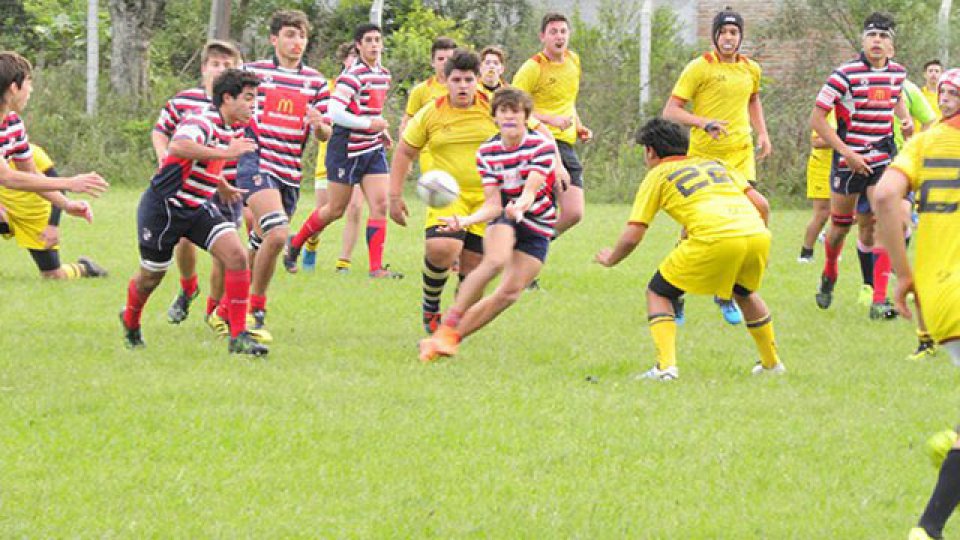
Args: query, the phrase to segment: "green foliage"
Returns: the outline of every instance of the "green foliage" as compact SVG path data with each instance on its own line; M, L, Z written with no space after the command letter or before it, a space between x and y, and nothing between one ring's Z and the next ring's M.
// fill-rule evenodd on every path
M468 46L467 35L471 25L469 21L458 25L457 21L440 16L433 9L425 8L420 1L416 0L408 11L400 21L400 26L388 37L385 45L389 55L388 62L393 76L394 84L393 90L401 89L405 91L433 72L430 62L430 49L435 38L442 36L450 37L463 46Z

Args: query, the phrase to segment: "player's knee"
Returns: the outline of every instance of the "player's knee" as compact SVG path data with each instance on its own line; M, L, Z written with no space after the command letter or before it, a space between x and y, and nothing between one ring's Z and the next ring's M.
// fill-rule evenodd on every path
M567 227L571 227L581 222L584 212L583 207L572 207L564 208L561 214L561 219Z
M506 307L515 303L521 296L523 289L522 287L514 285L507 285L505 284L498 288L495 294L500 305Z
M387 201L385 199L383 200L370 201L370 217L374 219L380 219L386 217L388 209Z
M845 235L854 222L854 214L840 214L831 212L830 219L831 217L831 223L836 233Z
M351 199L347 206L346 211L346 218L352 221L357 221L361 218L363 207L363 199L357 200Z
M137 287L141 292L150 293L160 284L166 272L158 272L148 271L141 269L140 275L137 281Z
M259 223L263 244L265 245L269 242L275 242L277 237L281 238L281 243L285 242L287 234L289 233L289 221L285 213L281 211L266 213L260 218Z
M219 261L226 270L245 270L247 267L247 255L239 241L235 246L231 246L224 250ZM211 274L211 279L213 278L213 274Z

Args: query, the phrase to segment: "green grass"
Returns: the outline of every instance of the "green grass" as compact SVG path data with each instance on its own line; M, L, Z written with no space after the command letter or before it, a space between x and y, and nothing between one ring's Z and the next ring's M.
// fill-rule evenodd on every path
M916 366L903 360L916 343L906 322L871 322L855 301L859 272L853 250L845 252L835 308L821 313L812 302L820 266L795 263L805 212L775 211L773 260L762 292L774 312L780 351L790 373L779 379L749 377L756 353L744 328L727 326L708 298L691 298L678 344L681 379L674 384L637 383L632 376L652 365L654 353L645 323L644 288L656 265L674 242L677 229L662 215L634 256L612 271L590 263L593 252L615 240L628 214L628 207L590 205L585 223L554 245L542 279L546 292L527 294L499 319L463 344L459 358L424 367L416 361L422 236L418 229L389 228L387 261L409 274L402 282L368 282L362 244L354 273L338 277L331 272L340 234L338 226L324 236L317 273L290 276L280 271L270 292L269 324L276 340L267 361L226 355L226 344L211 335L196 312L179 328L165 323L165 310L176 291L176 275L168 276L143 315L147 350L131 353L122 347L117 313L124 300L127 280L137 264L134 191L115 190L97 204L95 226L65 219L65 259L89 254L112 271L107 280L42 284L28 256L10 242L0 243L0 537L195 537L765 538L901 538L916 520L936 479L922 448L927 435L955 421L955 370L944 357Z

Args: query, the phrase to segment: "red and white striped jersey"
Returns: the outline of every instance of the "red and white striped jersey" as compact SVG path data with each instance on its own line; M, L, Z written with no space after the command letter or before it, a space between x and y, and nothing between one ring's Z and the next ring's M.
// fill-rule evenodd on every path
M337 78L332 98L344 104L350 113L363 118L381 117L392 78L390 72L384 67L378 64L372 67L358 59ZM338 129L348 129L347 148L347 157L351 158L383 148L382 135L380 131L360 129L349 129L338 125Z
M528 129L518 147L508 148L503 142L500 134L495 135L480 146L477 152L477 164L484 187L499 187L501 195L501 202L504 206L520 197L531 173L538 172L546 176L547 180L537 193L533 203L524 215L521 224L533 232L549 238L554 237L554 228L558 215L552 192L555 174L557 148L554 142L542 134Z
M827 111L836 110L837 132L841 139L856 152L864 156L868 164L882 166L889 164L892 158L894 109L901 96L903 82L906 77L906 68L890 60L884 68L873 68L862 53L859 58L843 64L832 73L817 96L816 106ZM840 170L850 170L845 159L840 157L838 165Z
M252 126L257 136L260 154L260 170L271 174L284 184L298 187L302 179L302 157L311 130L305 118L308 108L313 108L325 115L327 111L327 101L330 95L327 81L318 71L302 65L294 70L281 67L275 58L245 64L244 69L257 75L260 80L258 90L256 112L252 121Z
M163 134L171 138L177 127L187 115L202 111L212 103L204 88L197 87L181 91L166 102L159 115L153 130Z
M191 160L175 157L168 153L164 158L160 168L151 181L152 188L164 198L177 205L196 209L207 201L215 194L217 186L223 177L225 160ZM200 112L188 115L175 130L172 141L183 140L190 140L207 147L224 149L228 147L231 139L243 137L246 124L226 125L219 111L212 105Z
M4 161L13 160L21 162L27 162L31 160L33 156L29 143L24 123L16 112L11 111L0 122L0 152Z

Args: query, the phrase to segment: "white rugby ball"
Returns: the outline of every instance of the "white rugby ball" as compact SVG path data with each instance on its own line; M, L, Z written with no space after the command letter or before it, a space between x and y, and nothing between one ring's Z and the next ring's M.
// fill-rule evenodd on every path
M419 177L417 184L417 194L429 207L437 209L447 207L457 199L459 195L459 186L454 177L445 171L441 170L430 170Z

